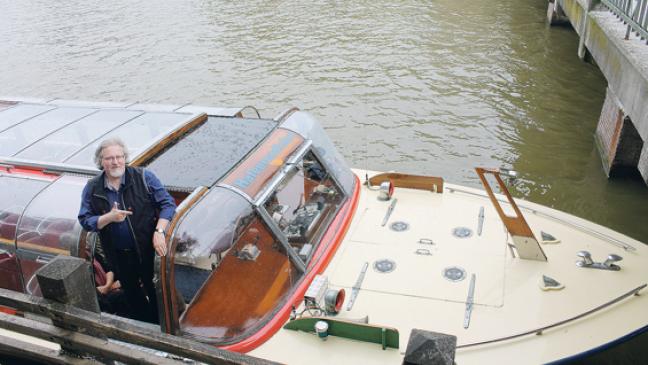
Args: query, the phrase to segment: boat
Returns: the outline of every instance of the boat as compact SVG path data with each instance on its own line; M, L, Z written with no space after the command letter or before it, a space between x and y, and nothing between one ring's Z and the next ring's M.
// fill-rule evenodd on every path
M492 363L551 363L583 358L648 330L648 296L644 295L648 276L648 249L644 243L575 216L512 197L506 185L517 173L505 168L475 168L484 190L447 183L442 177L350 169L314 116L293 107L268 120L252 108L222 108L193 105L157 105L14 98L6 97L0 101L0 287L34 295L41 295L35 273L59 254L91 260L98 237L83 230L76 219L83 185L99 172L91 157L100 140L118 135L130 149L130 165L153 170L179 205L167 235L168 256L156 257L155 274L161 332L209 343L216 347L289 364L309 364Z

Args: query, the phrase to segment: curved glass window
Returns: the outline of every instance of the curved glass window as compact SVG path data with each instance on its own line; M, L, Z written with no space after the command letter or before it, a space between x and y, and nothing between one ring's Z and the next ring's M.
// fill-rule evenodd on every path
M313 146L323 161L330 169L331 174L333 174L347 195L352 195L355 182L355 176L346 163L317 120L309 114L304 112L295 112L280 126L293 131L299 134L306 139L312 140Z
M47 186L50 182L41 180L26 178L22 178L7 176L0 176L0 246L4 249L14 251L16 234L16 227L19 219L22 214L25 207L34 196L41 190Z
M13 107L9 109L4 110L0 112L0 131L2 131L37 115L43 113L47 111L55 108L55 106L43 105L22 104Z
M81 192L88 179L74 176L62 176L34 197L27 207L19 223L17 231L17 250L26 287L28 293L38 294L37 284L34 278L34 272L59 254L68 255L77 253L79 240L82 229L77 220L78 211L81 199Z
M12 156L26 147L60 128L81 118L89 114L94 111L93 109L81 108L58 108L37 116L15 126L1 133L0 134L0 155L8 156Z
M186 303L190 302L208 277L221 260L225 252L231 248L236 234L236 229L240 221L249 221L253 211L251 205L242 197L228 190L220 188L214 188L208 194L187 213L173 235L176 289L180 291Z
M100 110L56 132L37 142L16 155L16 157L28 159L60 163L75 153L111 130L131 119L141 114L141 112L120 110ZM91 159L90 159L81 164L95 166Z
M235 342L257 330L271 318L276 310L284 301L301 274L294 266L283 248L248 202L231 190L215 187L186 214L174 234L173 243L174 251L174 284L187 304L186 309L180 316L178 326L182 334L207 342L223 344Z
M15 241L18 221L23 212L25 207L33 197L50 183L49 181L25 178L19 178L7 176L0 176L0 288L22 291L22 286L21 275L16 258Z
M331 176L312 151L308 151L301 160L294 164L292 168L265 202L264 207L286 237L292 247L304 262L308 261L316 246L344 199L344 195Z
M131 158L137 156L146 147L152 142L160 139L165 135L175 126L190 119L190 115L186 114L164 113L146 113L119 127L77 153L64 162L76 165L86 165L93 160L95 150L102 140L114 137L118 137L122 139L128 148Z

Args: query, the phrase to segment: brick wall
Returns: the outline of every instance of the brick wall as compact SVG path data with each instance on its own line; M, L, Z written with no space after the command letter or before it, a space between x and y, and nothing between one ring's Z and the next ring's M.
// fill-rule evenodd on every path
M616 155L620 135L623 124L624 113L621 109L619 101L609 87L606 91L606 97L602 109L600 117L595 134L604 169L608 176Z

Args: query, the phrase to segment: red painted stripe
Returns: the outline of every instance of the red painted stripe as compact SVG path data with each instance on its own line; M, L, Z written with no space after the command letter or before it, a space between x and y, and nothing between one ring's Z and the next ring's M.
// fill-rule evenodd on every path
M41 168L37 168L15 167L4 167L0 166L0 172L5 173L9 175L24 176L35 176L51 180L55 180L58 176L57 174L43 172L45 171Z
M226 350L238 352L248 352L258 347L271 338L282 326L288 319L293 305L298 306L303 299L303 295L316 275L321 273L325 270L341 243L349 227L358 204L359 193L362 185L356 175L356 186L351 198L344 206L327 230L319 246L322 247L322 254L306 274L305 278L293 293L290 299L267 324L251 336L235 344L219 347ZM318 255L320 249L314 254Z
M7 307L1 306L0 307L0 312L12 315L14 315L18 312L15 309Z

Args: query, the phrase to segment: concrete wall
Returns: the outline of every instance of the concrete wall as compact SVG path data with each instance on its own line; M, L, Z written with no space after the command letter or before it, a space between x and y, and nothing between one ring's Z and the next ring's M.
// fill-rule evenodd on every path
M597 127L597 138L599 147L612 145L616 143L634 143L634 146L619 145L620 150L640 150L637 167L648 185L648 45L632 33L629 40L624 39L627 27L612 13L596 0L556 0L581 38L581 46L579 46L579 56L583 57L587 49L607 80L609 90L614 96L616 108L623 114L622 120L629 119L640 137L641 141L634 138L616 141L603 141L602 138L620 137L622 129L619 125L615 125L619 133L609 133L599 134L598 129L610 131L610 125ZM608 155L608 161L602 161L611 167L614 163L616 151L603 148L600 152L603 157ZM614 118L615 123L619 123L619 118ZM607 112L604 108L602 116Z

